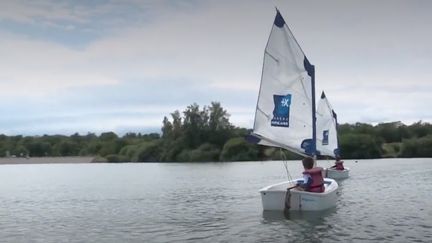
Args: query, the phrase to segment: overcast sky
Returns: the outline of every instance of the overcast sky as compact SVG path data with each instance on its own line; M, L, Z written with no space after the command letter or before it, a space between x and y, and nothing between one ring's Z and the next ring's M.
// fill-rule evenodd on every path
M407 124L420 120L432 122L432 30L432 0L399 0L337 1L205 0L0 0L0 132L9 135L23 134L27 135L64 134L111 131L118 133L160 131L163 117L176 110L184 111L186 106L195 102L202 106L218 100L231 115L230 121L238 126L252 128L265 46L275 15L275 5L279 8L308 58L316 67L317 96L324 89L338 116L340 122L364 122L371 123L401 121Z

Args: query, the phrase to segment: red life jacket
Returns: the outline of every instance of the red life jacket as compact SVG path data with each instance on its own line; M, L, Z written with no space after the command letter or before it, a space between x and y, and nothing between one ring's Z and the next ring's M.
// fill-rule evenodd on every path
M323 169L320 167L316 167L308 170L306 170L302 173L308 175L312 178L312 183L307 191L312 192L316 192L321 193L319 192L324 192L324 180L322 174Z
M336 170L344 170L343 161L339 160L341 161L336 161L335 164L336 168L335 166Z

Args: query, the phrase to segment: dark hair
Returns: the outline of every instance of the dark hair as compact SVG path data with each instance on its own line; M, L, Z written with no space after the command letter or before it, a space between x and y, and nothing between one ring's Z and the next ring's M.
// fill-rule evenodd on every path
M314 161L312 157L307 157L303 158L302 162L305 169L312 169L314 164Z

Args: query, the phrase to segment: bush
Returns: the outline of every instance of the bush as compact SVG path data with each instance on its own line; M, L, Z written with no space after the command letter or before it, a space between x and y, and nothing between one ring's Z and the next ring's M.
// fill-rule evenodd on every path
M78 155L80 150L78 145L76 143L69 141L61 141L60 143L53 146L53 150L54 150L53 154L59 156L74 156Z
M380 158L381 156L381 147L377 141L374 137L368 134L347 134L340 136L340 147L343 158L350 159L359 159Z
M401 143L396 142L394 143L386 143L382 145L383 152L382 156L388 158L394 158L399 157L400 153L400 151Z
M156 162L160 161L160 142L156 140L155 141L140 143L132 159L132 161L137 162Z
M160 160L163 161L167 162L178 161L190 161L188 160L182 160L178 158L181 158L180 153L186 149L186 146L182 139L177 139L179 140L163 140L161 144Z
M432 135L428 135L428 136L420 138L407 139L402 142L401 155L401 157L432 157Z
M100 143L101 147L98 152L98 154L102 156L106 156L110 154L115 154L119 153L119 152L124 145L125 145L123 141L119 139L114 139L116 140L105 141Z
M127 145L122 148L119 153L121 156L125 156L127 159L128 157L128 161L132 161L132 159L136 157L137 152L138 148L138 145Z
M258 160L258 150L257 146L249 143L243 138L241 137L236 137L238 138L233 138L227 141L224 146L221 153L220 158L221 161L249 161Z
M110 154L105 157L108 163L109 162L130 162L129 158L126 156L115 154Z
M183 150L177 157L177 161L190 162L205 162L218 161L219 155L221 150L217 148L217 146L207 143L202 145L196 149L190 150Z
M34 141L26 145L27 150L28 150L30 156L36 157L40 157L50 155L51 153L51 145L47 142Z

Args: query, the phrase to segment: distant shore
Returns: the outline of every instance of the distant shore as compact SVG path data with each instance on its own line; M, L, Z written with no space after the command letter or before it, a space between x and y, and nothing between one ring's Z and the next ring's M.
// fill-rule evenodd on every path
M35 157L25 158L21 157L11 158L13 157L5 158L0 158L0 165L13 164L63 164L70 163L68 164L83 163L89 163L93 162L94 157L70 156L72 157Z

